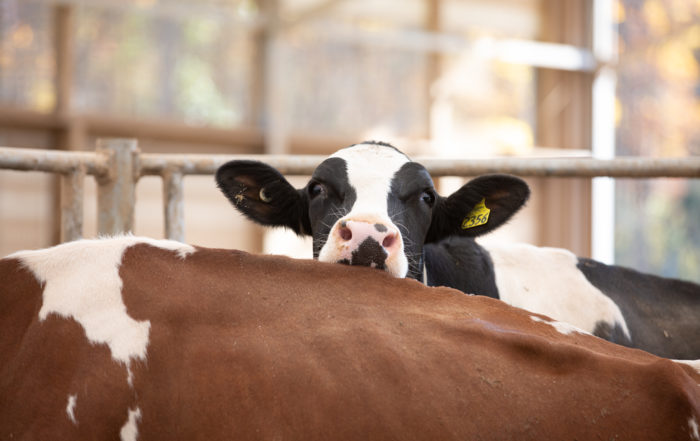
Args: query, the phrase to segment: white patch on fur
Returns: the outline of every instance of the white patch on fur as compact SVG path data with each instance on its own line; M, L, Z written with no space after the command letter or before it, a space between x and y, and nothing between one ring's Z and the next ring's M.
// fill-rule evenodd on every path
M617 324L621 327L627 337L630 338L628 327L618 306L588 281L577 267L577 257L571 252L561 249L540 247L524 244L494 245L483 245L490 254L494 265L495 279L500 299L511 305L551 317L559 321L568 323L588 333L593 333L598 322L604 322L613 327Z
M582 333L586 334L586 332L570 324L562 322L556 321L549 321L536 316L532 316L530 317L533 321L546 324L551 326L558 332L564 335L568 335L574 333Z
M138 437L138 423L141 418L141 413L140 408L137 407L135 410L129 409L128 414L127 422L122 426L120 433L120 437L121 441L136 441Z
M673 360L674 362L683 364L687 365L691 367L700 375L700 360Z
M428 280L427 268L424 262L423 267L423 284L429 287Z
M691 417L688 421L690 432L692 439L697 440L695 441L700 441L700 430L697 419L695 417Z
M127 378L131 386L132 376L129 364L133 358L145 360L147 347L149 341L150 321L136 321L128 315L121 295L122 283L118 273L123 254L128 247L142 243L163 249L176 251L181 259L195 251L194 247L174 241L140 238L128 235L111 238L70 242L42 250L18 252L8 257L19 259L34 275L38 281L44 285L42 306L39 312L39 320L44 321L50 313L76 320L84 329L87 337L92 344L108 344L113 359L126 364Z
M319 261L332 262L340 261L339 256L344 250L335 233L342 220L353 220L385 224L399 231L390 218L388 212L388 195L391 190L391 182L395 174L406 163L410 161L407 157L393 148L370 144L361 144L340 150L331 156L343 159L346 163L349 182L356 192L356 201L348 214L337 221L331 230L327 241L319 252ZM399 237L401 250L388 258L385 264L388 272L396 277L405 277L408 271L408 260L403 251L403 238Z
M66 408L66 412L70 420L74 425L78 425L75 415L75 410L77 399L77 395L69 395L67 404Z

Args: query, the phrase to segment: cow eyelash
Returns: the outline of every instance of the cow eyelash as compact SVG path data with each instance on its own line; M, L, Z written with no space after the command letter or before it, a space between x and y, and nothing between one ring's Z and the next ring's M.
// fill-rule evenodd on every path
M422 193L421 192L420 199L428 205L432 207L434 205L436 198L435 192L429 189L425 189Z
M325 188L322 183L317 182L314 181L310 182L307 188L308 195L312 198L314 198L326 192Z

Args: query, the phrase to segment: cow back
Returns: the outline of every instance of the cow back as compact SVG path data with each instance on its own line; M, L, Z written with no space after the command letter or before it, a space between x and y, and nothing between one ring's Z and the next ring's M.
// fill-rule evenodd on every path
M698 439L697 423L700 419L700 377L692 367L617 346L486 297L468 296L448 288L429 288L411 280L396 279L373 269L201 248L184 253L155 243L134 241L123 247L118 263L120 301L126 318L122 330L147 329L143 353L114 346L114 339L95 337L90 320L90 297L60 312L41 313L51 281L37 277L37 266L22 254L0 261L0 439L136 439L140 440L231 439L624 439ZM95 267L94 259L86 258L78 265L85 277L73 278L56 269L50 277L66 277L77 283L104 267ZM61 247L45 252L42 265L60 255ZM98 242L107 249L124 244L114 239ZM73 302L75 293L65 292L65 302Z

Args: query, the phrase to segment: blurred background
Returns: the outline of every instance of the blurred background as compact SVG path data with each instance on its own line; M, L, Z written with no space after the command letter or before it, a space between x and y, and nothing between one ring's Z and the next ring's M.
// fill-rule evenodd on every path
M98 137L137 137L142 152L329 154L342 147L368 139L389 141L410 155L470 158L508 156L529 157L700 156L700 0L66 0L0 0L0 146L93 151ZM700 281L700 181L679 179L537 179L527 179L534 193L527 207L508 225L484 240L512 240L568 248L577 253L659 274ZM311 257L311 245L283 231L266 232L242 219L218 191L211 176L185 177L185 240L198 245ZM43 173L0 170L0 256L20 249L50 246L58 241L58 178ZM137 187L135 234L164 238L161 180L144 176ZM95 180L86 179L85 237L96 235ZM464 183L464 178L441 178L437 184L443 196ZM297 177L292 180L301 188L306 179Z

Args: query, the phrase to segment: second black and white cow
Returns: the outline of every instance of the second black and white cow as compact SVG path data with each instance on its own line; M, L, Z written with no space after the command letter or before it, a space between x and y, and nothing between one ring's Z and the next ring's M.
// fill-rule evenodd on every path
M448 197L439 196L426 169L389 144L378 142L365 142L338 151L320 164L305 187L297 190L274 168L258 161L232 161L219 168L216 177L218 186L237 209L258 224L291 228L296 234L313 236L313 257L322 261L377 267L397 277L415 278L431 286L449 286L465 292L494 297L521 308L547 315L608 340L671 358L700 359L700 286L684 281L662 278L578 257L566 250L519 244L488 246L477 243L474 238L498 228L524 205L530 194L527 184L517 177L506 175L488 175L475 178Z

